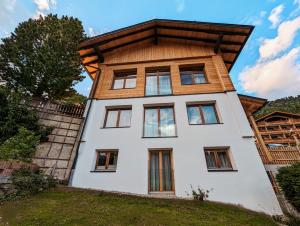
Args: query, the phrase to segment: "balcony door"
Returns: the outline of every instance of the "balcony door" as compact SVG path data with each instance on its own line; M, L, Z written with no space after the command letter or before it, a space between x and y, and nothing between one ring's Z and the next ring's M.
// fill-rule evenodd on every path
M173 173L172 158L172 154L171 150L150 150L149 153L149 192L169 192L174 191Z

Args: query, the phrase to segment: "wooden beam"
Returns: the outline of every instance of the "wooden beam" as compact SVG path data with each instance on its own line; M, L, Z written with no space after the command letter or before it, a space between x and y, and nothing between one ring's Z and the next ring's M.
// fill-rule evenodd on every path
M158 45L158 31L156 26L154 29L154 44L157 45Z
M99 61L99 59L95 59L95 60L90 61L83 64L83 65L88 66L89 64L98 63Z
M231 53L235 54L239 53L239 51L225 48L220 48L220 51L223 53Z
M92 53L87 53L80 56L81 58L93 56L97 55L97 53L95 52L90 52Z
M105 62L104 61L104 57L100 49L98 49L100 48L95 46L94 49L97 54L100 64L101 63Z
M190 37L188 37L173 35L159 34L159 37L168 38L180 39L184 40L197 41L205 42L215 44L217 40L204 38ZM222 45L236 45L240 46L244 43L239 42L229 41L222 41Z
M218 39L217 38L216 44L214 48L214 52L217 54L219 52L221 43L223 38L223 34L221 33L220 32Z

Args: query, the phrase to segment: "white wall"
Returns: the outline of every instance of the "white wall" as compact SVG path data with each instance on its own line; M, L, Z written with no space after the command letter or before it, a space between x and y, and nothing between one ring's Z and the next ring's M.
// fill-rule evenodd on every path
M254 138L242 138L246 136L254 136L237 95L234 91L229 93L153 97L94 101L92 106L83 137L83 142L80 147L76 167L71 184L76 187L90 188L144 194L148 194L148 148L172 148L173 152L175 187L175 194L180 197L187 197L187 192L191 193L190 184L195 188L213 189L209 196L210 200L239 204L247 208L272 214L282 214L281 210L254 143ZM178 138L142 138L143 130L143 104L174 103L177 131ZM186 102L193 101L215 101L222 124L210 125L189 125L186 108ZM233 163L237 171L229 172L208 172L203 147L211 146L230 146ZM105 106L132 105L132 119L130 128L102 128L105 114ZM89 172L95 168L96 149L119 149L117 172Z

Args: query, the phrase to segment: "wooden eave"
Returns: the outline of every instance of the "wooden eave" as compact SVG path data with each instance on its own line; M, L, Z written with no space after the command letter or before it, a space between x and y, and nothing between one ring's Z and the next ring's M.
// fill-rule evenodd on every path
M245 111L247 116L255 114L255 113L267 104L267 99L250 96L241 94L238 94L238 96L243 107Z
M271 117L274 116L278 115L283 116L293 117L300 118L300 114L291 113L287 112L278 111L274 111L274 112L268 114L256 120L257 122Z
M86 39L80 44L79 51L81 57L82 63L91 77L93 78L98 68L98 63L102 63L105 62L105 54L114 50L148 40L150 40L157 45L161 39L168 40L184 41L194 45L202 45L212 47L215 53L221 54L223 58L228 71L230 71L254 28L253 26L247 25L226 24L175 20L154 19L131 26L120 29L100 35Z

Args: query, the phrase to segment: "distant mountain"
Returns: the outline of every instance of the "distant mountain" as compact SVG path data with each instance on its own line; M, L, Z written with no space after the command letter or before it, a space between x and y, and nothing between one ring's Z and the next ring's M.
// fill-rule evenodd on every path
M300 114L300 95L293 97L292 96L283 98L268 102L262 109L258 111L255 115L256 118L259 118L275 111L282 111L291 113L295 113Z

